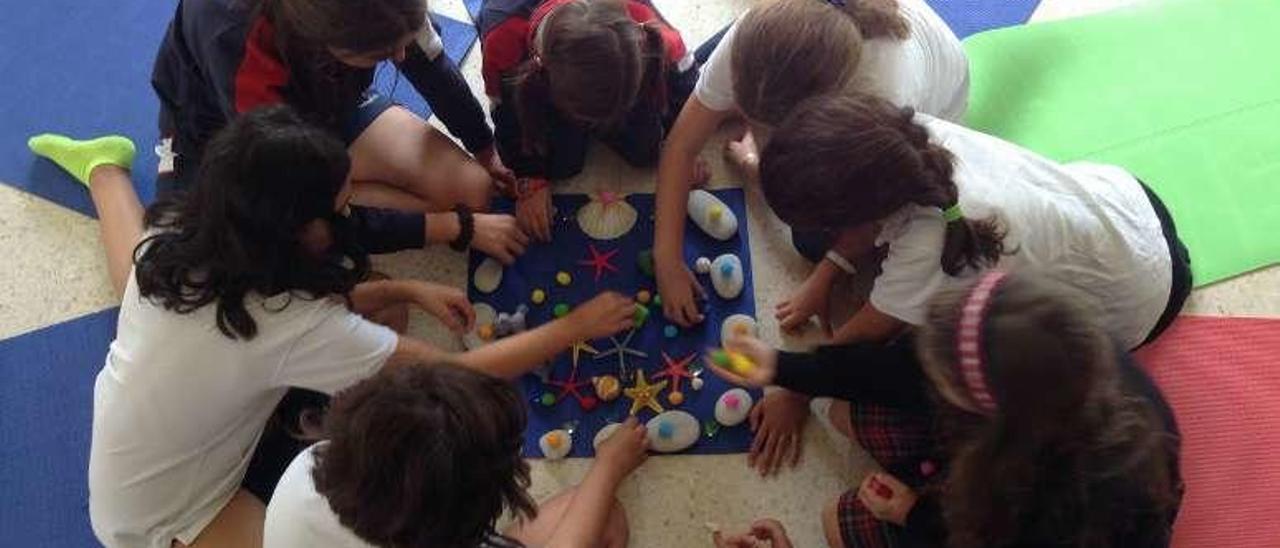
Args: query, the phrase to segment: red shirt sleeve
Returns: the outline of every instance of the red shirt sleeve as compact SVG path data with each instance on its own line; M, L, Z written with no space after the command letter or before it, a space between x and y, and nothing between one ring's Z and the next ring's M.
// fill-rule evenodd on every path
M236 112L241 113L251 110L259 106L283 102L282 90L288 81L290 73L275 53L274 28L265 18L259 18L253 25L246 39L244 55L235 75L233 97Z
M526 36L528 32L528 21L521 17L513 17L496 26L483 38L482 49L482 73L486 94L490 97L501 97L502 79L505 74L519 66L527 56Z
M686 48L679 33L663 20L654 9L648 5L637 1L632 0L627 3L628 11L633 20L642 23L656 22L659 26L660 31L666 50L669 64L676 65L686 56Z

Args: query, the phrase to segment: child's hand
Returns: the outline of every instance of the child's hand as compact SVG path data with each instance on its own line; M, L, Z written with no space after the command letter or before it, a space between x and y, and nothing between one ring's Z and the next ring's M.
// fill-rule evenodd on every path
M753 442L748 454L748 466L756 469L764 478L774 474L785 464L795 467L801 459L803 450L803 426L809 415L808 396L783 389L778 389L766 394L752 409L748 416L749 423L753 433Z
M683 327L689 327L703 321L704 317L699 311L694 296L705 297L705 291L685 264L680 261L661 261L655 254L655 275L659 292L663 302L664 315L669 320Z
M471 243L472 247L496 259L505 265L511 265L517 256L523 254L529 241L528 236L519 228L516 218L510 215L500 214L489 214L473 213L474 233Z
M619 480L627 476L646 460L648 447L647 428L633 416L628 418L608 439L604 440L596 450L596 466L601 466L613 473L615 478Z
M632 326L635 309L634 301L618 293L610 291L600 294L573 310L567 318L579 333L576 340L589 340L613 335Z
M901 526L906 524L906 520L918 497L913 490L889 474L875 472L868 475L859 488L858 496L863 505L878 519Z
M776 317L784 331L795 331L808 322L810 318L816 315L825 334L830 336L831 330L829 315L829 293L836 276L822 265L818 265L799 288L786 299L776 306Z
M718 376L730 383L741 386L752 388L760 388L772 384L777 375L777 351L759 339L749 335L737 335L725 343L725 349L742 354L754 363L754 367L747 371L740 373L736 373L725 369L715 364L709 356L704 358L704 362L709 369Z
M522 230L540 241L547 242L551 241L551 221L552 211L551 192L549 187L544 187L518 199L516 203L516 217Z
M475 312L465 293L456 288L428 282L414 282L412 299L415 304L438 319L451 330L457 333L463 333L472 328L475 320Z
M735 535L723 536L720 531L714 531L713 540L717 548L754 548L758 546L767 546L773 548L791 548L791 543L782 524L775 519L765 518L754 521L749 532Z
M482 166L494 181L496 186L500 189L511 188L516 182L516 178L513 172L505 166L500 157L496 152L495 147L491 145L487 148L477 153L475 156L476 161Z

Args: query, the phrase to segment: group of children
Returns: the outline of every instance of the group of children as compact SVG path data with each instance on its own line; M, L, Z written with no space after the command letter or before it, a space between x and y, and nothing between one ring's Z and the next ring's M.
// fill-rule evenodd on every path
M603 445L581 484L539 505L529 498L529 468L520 456L526 404L509 382L575 344L628 329L634 304L624 296L606 292L555 321L469 352L452 354L404 333L409 308L422 309L458 333L472 328L475 313L460 290L420 281L389 279L372 271L368 255L444 242L513 262L532 240L550 240L550 182L578 173L591 137L639 167L657 164L655 270L666 317L682 325L700 322L699 286L681 256L687 194L707 176L697 156L722 122L740 118L748 129L726 151L790 230L797 250L817 264L807 280L777 310L784 329L827 318L832 283L860 267L880 269L867 301L813 353L777 352L752 336L726 341L757 364L748 374L711 369L741 386L777 386L753 410L750 464L766 474L797 460L811 396L820 420L870 451L883 469L828 503L821 520L831 546L1167 546L1181 495L1177 428L1165 400L1128 353L1166 329L1190 291L1189 258L1161 201L1141 182L1117 166L1059 163L960 125L967 104L968 66L958 40L923 0L770 0L755 7L694 53L650 4L641 0L488 0L480 14L484 81L495 129L441 45L423 0L182 0L159 51L153 83L161 102L161 199L144 212L129 180L134 144L118 136L78 142L58 135L34 136L29 145L86 184L99 213L112 282L122 297L118 333L95 384L89 503L94 532L107 546L622 546L628 538L626 517L613 492L645 458L645 429L631 419ZM467 150L370 88L376 65L393 61ZM765 519L743 534L716 534L719 546L790 545L779 523ZM515 216L483 213L495 192L516 199ZM517 518L510 528L496 527L504 512Z

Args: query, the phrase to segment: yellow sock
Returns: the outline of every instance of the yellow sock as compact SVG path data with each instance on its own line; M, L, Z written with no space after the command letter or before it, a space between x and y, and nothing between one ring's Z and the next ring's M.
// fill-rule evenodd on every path
M52 161L87 186L93 169L101 165L113 165L130 170L136 150L132 141L125 137L117 135L106 136L89 140L75 140L62 135L52 134L42 134L29 138L28 145L33 153Z

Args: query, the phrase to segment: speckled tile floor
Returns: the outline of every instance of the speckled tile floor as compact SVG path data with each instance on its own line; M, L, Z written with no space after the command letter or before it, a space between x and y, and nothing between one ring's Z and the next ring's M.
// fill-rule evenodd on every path
M763 481L745 467L744 455L652 457L621 489L620 494L631 521L633 547L709 546L706 522L738 527L759 516L775 516L786 525L797 547L824 545L818 514L823 503L858 480L868 465L845 444L833 444L812 421L805 435L805 457L800 467ZM0 275L0 339L115 305L98 242L96 221L0 184L0 256L5 258ZM752 260L758 282L755 295L765 339L782 346L801 347L806 341L781 337L769 312L805 274L806 264L791 251L787 234L765 206L758 190L748 189L748 202ZM1280 267L1269 268L1194 292L1185 312L1197 314L1280 317ZM693 46L697 45L754 3L750 0L653 0ZM461 286L466 282L463 257L442 249L423 252L407 252L377 259L378 268L397 276L412 276ZM577 193L616 183L629 192L652 192L653 173L627 167L619 159L597 148L592 151L587 170L564 188ZM533 490L540 499L580 480L589 462L571 460L548 464L535 460ZM1074 16L1134 2L1130 0L1045 0L1032 21ZM713 186L734 186L736 179L723 165L721 154L725 131L702 152L714 171ZM411 329L441 345L457 346L434 321L418 316ZM463 68L474 88L479 90L479 53L474 49ZM463 19L460 0L435 1L437 11Z

